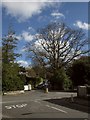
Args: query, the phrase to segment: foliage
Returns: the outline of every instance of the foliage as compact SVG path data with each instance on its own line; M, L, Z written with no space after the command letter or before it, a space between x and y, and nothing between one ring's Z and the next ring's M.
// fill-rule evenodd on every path
M40 84L40 83L44 81L44 79L39 77L37 78L36 79L36 86Z
M36 73L34 69L32 68L26 68L27 75L31 77L36 77Z
M33 77L35 78L31 77L29 80L28 84L31 84L32 86L32 88L34 88L40 84L42 81L43 83L43 78L37 77Z
M0 92L2 89L2 48L0 46Z
M88 57L83 57L79 59L75 61L74 61L71 67L69 67L68 72L68 74L72 80L73 86L83 85L88 84L90 85L90 61L89 63L90 58Z
M69 79L68 75L64 81L64 85L63 83L64 90L68 90L72 89L72 81Z
M8 31L8 35L4 37L3 36L2 43L2 51L3 55L2 53L3 62L8 64L8 63L13 62L17 59L16 58L20 56L21 55L17 53L16 54L14 50L16 49L18 40L15 36L15 32L13 31L11 27L10 27Z
M3 67L2 77L3 75L2 80L2 90L5 91L10 91L19 90L23 89L24 83L20 78L19 73L19 68L17 64L5 64L4 62Z
M19 74L20 78L24 83L25 85L26 81L26 71L25 67L21 66L19 66Z
M65 89L66 90L70 88L71 86L71 82L65 72L63 68L61 68L61 69L55 72L55 73L51 78L50 82L53 87L53 89L61 89L59 90Z
M34 71L37 77L39 76L41 78L45 78L46 70L46 69L39 64L35 63L36 61L33 60L32 67L32 68Z
M41 67L42 69L41 71L39 68L40 72L39 75L43 70L44 75L47 74L47 68L49 68L48 70L48 74L49 76L53 76L51 81L53 85L53 86L57 84L59 87L60 89L60 86L62 90L63 82L64 82L66 87L67 84L68 86L71 84L67 79L66 82L63 81L67 78L66 74L60 70L63 66L65 69L68 65L72 63L72 61L76 59L80 56L84 54L86 54L90 52L90 49L85 49L88 44L88 41L85 35L85 34L82 29L73 29L69 27L64 23L59 23L55 22L53 23L52 23L39 30L38 34L36 34L36 40L33 42L28 42L26 46L28 54L28 56L36 65Z
M23 89L23 82L20 78L19 71L19 65L16 63L15 62L16 58L20 56L20 54L16 53L15 54L15 50L17 46L17 41L18 41L16 37L15 38L15 34L14 31L10 28L9 27L8 34L8 35L3 38L2 43L2 90L5 91L16 90Z

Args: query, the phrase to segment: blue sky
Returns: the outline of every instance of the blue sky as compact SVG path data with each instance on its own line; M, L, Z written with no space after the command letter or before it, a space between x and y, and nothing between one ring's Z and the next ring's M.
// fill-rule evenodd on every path
M27 66L31 63L30 59L27 59L26 54L24 50L24 48L25 44L29 41L33 41L34 37L34 36L37 32L38 29L44 27L51 22L56 21L61 22L59 21L63 21L69 26L75 28L82 28L87 35L88 29L88 3L86 2L49 2L3 2L2 5L2 36L6 35L8 30L9 25L12 23L13 27L13 28L16 32L16 35L19 40L18 41L18 48L17 52L20 53L22 53L22 57L18 58L17 60L20 64L21 62L23 66Z

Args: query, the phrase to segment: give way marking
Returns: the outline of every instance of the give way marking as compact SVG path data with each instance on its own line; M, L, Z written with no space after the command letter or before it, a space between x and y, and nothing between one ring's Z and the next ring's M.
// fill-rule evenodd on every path
M5 106L5 108L11 110L9 109L18 108L22 108L27 106L27 104L17 104L19 105L15 105Z

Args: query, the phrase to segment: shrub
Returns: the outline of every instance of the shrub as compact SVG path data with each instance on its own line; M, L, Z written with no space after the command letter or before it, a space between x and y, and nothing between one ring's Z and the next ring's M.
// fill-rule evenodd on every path
M38 77L36 78L37 77L32 78L34 77L30 78L29 82L27 83L32 85L32 88L34 88L40 84L42 81L43 83L43 78Z
M69 89L71 85L71 82L66 74L64 69L62 68L59 70L54 72L56 73L51 77L51 81L50 79L53 89L61 89L59 90L65 89Z
M24 81L23 83L22 79L20 79L19 70L19 68L17 64L12 64L14 65L10 64L4 64L3 66L2 79L2 90L5 91L10 91L19 90L23 89L24 85Z
M68 68L67 72L70 77L70 78L72 81L74 87L78 86L79 85L83 85L87 84L90 85L90 62L88 60L88 58L83 60L81 59L77 60L73 62L71 67Z
M68 90L72 88L72 82L68 77L67 75L67 77L64 81L63 88L64 86L64 90Z

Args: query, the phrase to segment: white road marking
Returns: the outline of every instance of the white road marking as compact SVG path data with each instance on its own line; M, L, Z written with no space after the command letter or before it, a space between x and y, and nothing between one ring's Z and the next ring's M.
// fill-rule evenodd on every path
M67 112L58 108L52 106L46 105L48 107L59 111L67 114Z
M58 108L48 105L44 105L50 108L54 109L67 114L67 112ZM39 101L35 100L33 101L40 104L41 104Z
M12 109L12 107L10 106L5 106L6 109Z
M21 108L27 106L27 104L24 104L20 105L16 105L16 107Z
M20 105L15 105L5 106L6 109L19 108L25 107L27 104L18 104Z

